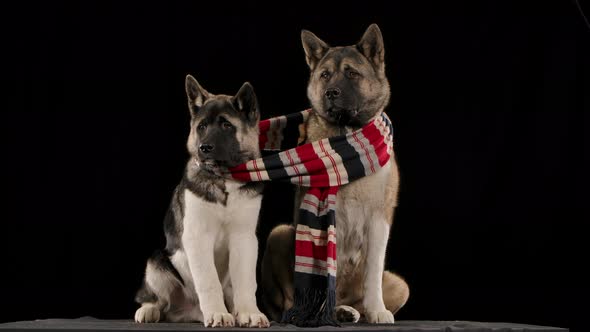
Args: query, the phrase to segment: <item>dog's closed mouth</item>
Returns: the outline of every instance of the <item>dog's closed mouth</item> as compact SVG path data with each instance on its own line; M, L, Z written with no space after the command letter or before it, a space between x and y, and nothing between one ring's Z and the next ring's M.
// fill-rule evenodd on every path
M209 172L217 174L218 173L220 173L221 169L224 168L224 167L221 162L211 159L195 159L196 165L202 169Z
M359 109L348 109L342 108L335 106L330 107L332 108L327 109L327 113L329 117L331 117L334 121L340 125L347 125L355 120L355 119L359 113Z
M329 108L328 107L327 112L329 115L340 116L344 114L348 115L350 117L354 117L359 114L359 110L355 108L353 109L349 109L341 107L335 106L333 106Z

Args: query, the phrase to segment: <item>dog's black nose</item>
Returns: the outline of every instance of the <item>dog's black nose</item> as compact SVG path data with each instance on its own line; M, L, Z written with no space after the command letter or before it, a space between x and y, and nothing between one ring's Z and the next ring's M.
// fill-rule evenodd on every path
M205 153L209 153L214 149L214 145L208 144L200 144L199 148L201 152Z
M341 90L337 88L330 88L325 91L325 95L328 99L332 100L336 98L341 94Z

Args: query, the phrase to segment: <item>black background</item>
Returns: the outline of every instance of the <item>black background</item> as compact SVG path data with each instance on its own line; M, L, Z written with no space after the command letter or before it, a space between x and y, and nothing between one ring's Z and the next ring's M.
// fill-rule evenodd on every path
M579 328L587 309L588 278L580 272L587 264L585 223L589 222L587 184L590 33L573 1L485 2L360 1L356 3L330 2L325 3L277 2L270 4L209 2L175 3L113 3L97 2L25 4L2 8L3 99L1 117L2 193L2 252L0 321L92 315L101 318L132 318L136 305L132 302L148 255L163 243L161 223L172 192L179 179L187 156L185 148L189 119L184 92L184 76L190 72L210 92L234 94L246 79L254 85L264 117L298 111L308 107L305 91L308 72L300 42L300 29L309 29L334 46L356 42L370 23L378 23L385 37L387 70L393 93L388 111L396 129L396 149L401 175L400 201L390 241L387 266L407 278L412 292L409 304L396 315L396 319L506 321ZM259 233L262 240L276 223L290 222L292 188L274 184L267 188Z

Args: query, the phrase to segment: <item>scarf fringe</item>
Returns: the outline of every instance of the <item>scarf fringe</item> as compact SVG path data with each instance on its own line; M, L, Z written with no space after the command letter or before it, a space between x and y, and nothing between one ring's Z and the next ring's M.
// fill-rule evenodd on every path
M303 289L295 288L294 300L295 302L292 308L284 312L281 323L292 324L299 327L341 326L335 318L335 314L334 310L336 297L335 290L308 288Z

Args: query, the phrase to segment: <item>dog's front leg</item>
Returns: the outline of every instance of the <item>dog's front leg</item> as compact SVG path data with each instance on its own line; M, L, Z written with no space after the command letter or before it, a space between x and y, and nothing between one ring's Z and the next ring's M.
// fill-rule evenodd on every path
M367 249L366 266L363 285L364 291L363 305L365 309L365 317L369 323L394 323L394 318L392 313L386 309L383 299L382 288L382 282L386 249L389 235L390 227L384 216L373 216L368 227L367 241L368 241Z
M204 227L196 227L192 229L185 230L183 237L183 244L185 248L191 273L203 315L203 322L206 327L229 326L234 326L234 319L225 306L222 288L215 265L214 256L214 246L216 238L220 230L220 226L211 224Z
M243 225L235 225L235 227L231 227L229 238L230 259L229 260L229 269L231 281L234 292L234 312L238 325L244 327L270 327L269 321L265 315L261 313L257 306L255 293L257 288L256 277L256 268L258 247L258 243L255 232L256 219Z

